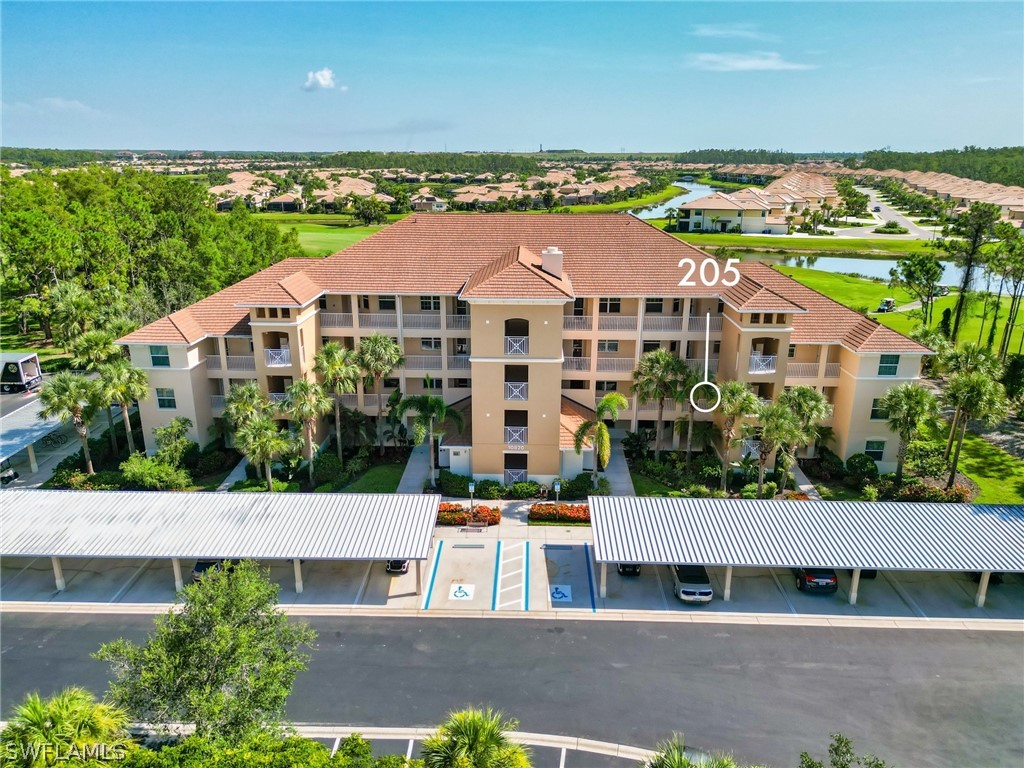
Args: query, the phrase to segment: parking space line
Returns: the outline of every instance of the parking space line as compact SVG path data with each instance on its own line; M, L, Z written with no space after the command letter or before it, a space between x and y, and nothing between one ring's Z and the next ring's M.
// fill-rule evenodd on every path
M341 737L339 736L335 738L335 739L330 755L333 758L339 748L341 739Z
M407 748L406 757L406 761L411 759L415 741L414 739L409 739Z
M437 547L432 568L431 575L427 591L424 599L423 610L428 610L434 586L443 544L443 540L438 540Z
M153 558L149 558L131 575L109 602L112 603L118 603L123 596L135 583L141 575L153 562Z
M562 747L560 757L559 768L564 768L565 764L566 756L566 747Z
M669 607L667 599L666 599L664 582L662 578L660 567L658 564L651 567L653 567L659 586L659 594L661 599L663 610L668 611Z
M895 575L885 571L880 571L881 575L886 579L904 603L920 618L928 618L928 616L912 598L902 585L896 579Z
M525 612L529 610L529 578L530 574L529 541L524 541L524 555L525 561L524 578L523 599L522 608Z
M37 558L33 558L30 562L15 574L12 578L5 580L3 585L5 588L8 587L36 562Z
M497 599L499 592L499 585L501 577L501 555L502 543L500 539L497 541L495 561L492 593L491 610L496 610L497 604Z
M774 569L768 568L769 572L771 573L772 577L775 582L778 589L782 595L792 614L796 614L798 613L794 605L785 590Z
M354 605L361 605L371 574L372 569L374 562L370 561L367 566L367 568L356 596L355 595Z
M592 569L588 544L585 541L583 545L588 578L588 586L590 594L590 601L592 609L592 612L596 613L596 603Z

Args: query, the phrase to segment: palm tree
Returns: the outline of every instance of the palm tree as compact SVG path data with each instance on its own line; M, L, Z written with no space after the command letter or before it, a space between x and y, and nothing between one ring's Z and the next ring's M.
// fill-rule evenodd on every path
M469 709L449 714L436 733L424 740L421 752L425 768L530 768L529 753L526 747L511 741L506 733L517 728L518 722L512 719L505 720L501 713L491 710Z
M791 409L798 419L803 437L801 444L809 444L814 443L820 438L820 422L830 417L832 413L832 407L825 396L814 388L806 385L800 385L784 391L778 399ZM796 462L796 453L799 447L795 442L787 446L787 454L792 462Z
M342 429L341 434L346 445L356 445L369 442L373 439L373 432L369 425L369 420L365 413L357 409L352 409L342 406L340 413Z
M660 449L665 399L675 399L680 389L680 380L688 369L682 359L663 348L659 348L645 353L641 356L633 373L633 391L637 398L638 407L641 403L654 402L658 403L655 443L655 461L660 461ZM620 408L628 408L628 402Z
M946 486L949 490L954 484L961 450L969 420L978 419L987 426L993 426L1004 418L1009 410L1009 403L1003 384L980 371L969 373L954 374L949 380L943 398L947 405L953 406L959 415L959 432L956 436L955 449L951 463L951 472ZM958 424L955 419L950 425L951 439L958 430Z
M243 384L231 386L225 399L224 415L236 431L252 420L262 416L269 417L273 411L268 398L262 391L255 380L250 380Z
M777 402L759 403L755 413L759 424L755 434L759 440L758 457L758 497L763 492L764 476L769 456L776 451L801 441L804 437L798 417L785 403Z
M107 331L94 329L83 333L72 340L70 346L72 354L71 364L76 368L83 369L90 372L94 372L107 363L122 357L121 348L115 344L115 337ZM113 455L118 456L119 448L114 428L112 411L108 400L105 408Z
M657 745L657 753L642 763L641 768L737 768L737 764L732 757L726 755L696 758L691 758L686 752L682 736L676 734L670 739Z
M55 417L65 424L72 423L81 440L86 471L89 475L94 473L88 442L88 429L98 409L101 395L98 384L81 374L63 371L44 384L40 392L40 401L43 406L39 413L39 419L45 420Z
M398 405L397 412L402 419L409 410L415 410L417 414L414 423L414 442L418 444L426 438L428 442L431 487L435 487L434 446L434 424L449 420L460 432L464 425L464 420L461 412L454 408L450 408L441 397L422 394L405 397Z
M607 466L611 454L610 435L605 420L617 420L619 411L628 408L629 403L621 393L615 392L609 392L596 405L594 417L583 422L574 434L574 449L577 454L581 454L585 442L589 440L593 447L594 456L593 469L593 487L597 488L599 466Z
M939 412L936 397L928 390L912 383L905 383L889 389L878 405L887 415L888 428L899 436L899 447L897 457L896 486L902 485L903 472L908 446L914 440L920 426L930 426L935 423Z
M690 395L692 388L702 380L695 371L684 364L682 371L677 381L677 389L674 396L675 400L680 403L685 415L680 418L686 420L685 470L689 470L691 465L694 422L694 412L693 405Z
M68 755L73 748L82 754L84 748L102 744L108 747L127 745L131 740L127 728L130 723L128 714L120 709L96 700L91 692L79 687L69 687L45 701L35 692L29 693L23 702L15 707L13 715L0 736L0 750L10 758L16 755L23 758L20 762L15 758L10 764L30 767L61 764L54 757ZM38 756L34 761L33 754Z
M734 381L727 381L720 386L721 400L718 411L725 418L722 426L723 444L723 471L720 489L725 490L730 463L730 453L737 434L736 424L738 419L755 413L759 405L759 400L746 382Z
M666 229L675 229L678 227L675 223L677 220L678 214L675 209L670 208L670 209L666 211L665 217L667 221Z
M335 437L338 458L343 467L343 450L341 436L341 394L355 392L360 375L360 370L354 350L347 349L336 342L331 341L321 347L315 356L314 371L323 378L324 385L331 392L334 402Z
M282 407L291 420L299 422L302 426L305 444L305 452L308 463L309 481L312 485L314 472L313 463L315 448L315 432L318 419L332 409L331 401L320 384L300 378L286 389L286 399Z
M237 433L237 442L243 454L254 464L264 469L268 492L273 492L271 462L274 456L287 451L292 444L287 433L282 432L269 416L258 415L243 423Z
M100 382L103 392L104 402L117 402L120 406L130 454L136 452L129 413L132 402L146 398L149 391L147 373L143 370L136 368L125 357L108 363L100 368Z
M379 444L380 455L384 455L384 443L382 435L383 423L383 398L382 389L383 379L391 373L396 367L400 367L405 362L400 346L391 338L377 333L360 340L357 351L357 358L359 366L367 375L373 379L378 404L376 430Z
M51 290L47 299L52 321L57 328L59 337L67 342L86 332L87 324L94 319L97 313L96 304L89 292L76 282L66 280Z
M1002 372L1002 366L998 359L982 346L971 341L958 346L949 346L940 357L938 362L942 370L954 375L960 373L967 374L977 372L985 374L994 380L1001 378ZM961 411L954 401L950 401L954 408L953 425L948 438L943 458L948 461L952 451L956 427L961 420Z

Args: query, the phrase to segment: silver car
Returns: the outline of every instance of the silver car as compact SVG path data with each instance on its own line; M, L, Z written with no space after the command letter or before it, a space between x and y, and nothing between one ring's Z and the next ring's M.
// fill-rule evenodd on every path
M692 565L680 564L669 566L674 582L673 592L682 601L688 603L709 603L713 597L713 592L706 568L702 565Z

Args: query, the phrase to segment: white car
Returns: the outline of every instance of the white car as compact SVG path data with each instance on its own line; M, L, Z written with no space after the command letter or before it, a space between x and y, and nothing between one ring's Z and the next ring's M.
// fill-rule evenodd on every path
M701 604L710 602L713 598L713 591L706 568L702 565L690 565L680 564L668 566L674 582L673 593L682 601L688 603L697 603Z

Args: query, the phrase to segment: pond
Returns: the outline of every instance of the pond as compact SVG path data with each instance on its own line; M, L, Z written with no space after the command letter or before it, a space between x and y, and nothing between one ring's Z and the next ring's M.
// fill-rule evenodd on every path
M822 256L793 254L784 257L766 253L747 253L742 255L743 260L757 260L792 266L802 267L836 273L855 274L889 281L889 271L898 265L895 259L870 259L851 257ZM953 262L942 261L943 275L940 284L948 286L959 286L964 271ZM984 290L988 272L982 268L976 268L974 274L974 290ZM998 291L998 279L992 278L991 291Z
M644 208L633 209L632 212L642 219L664 218L668 210L676 208L686 202L706 196L716 191L712 186L695 182L676 182L674 185L680 188L681 194L661 204Z

